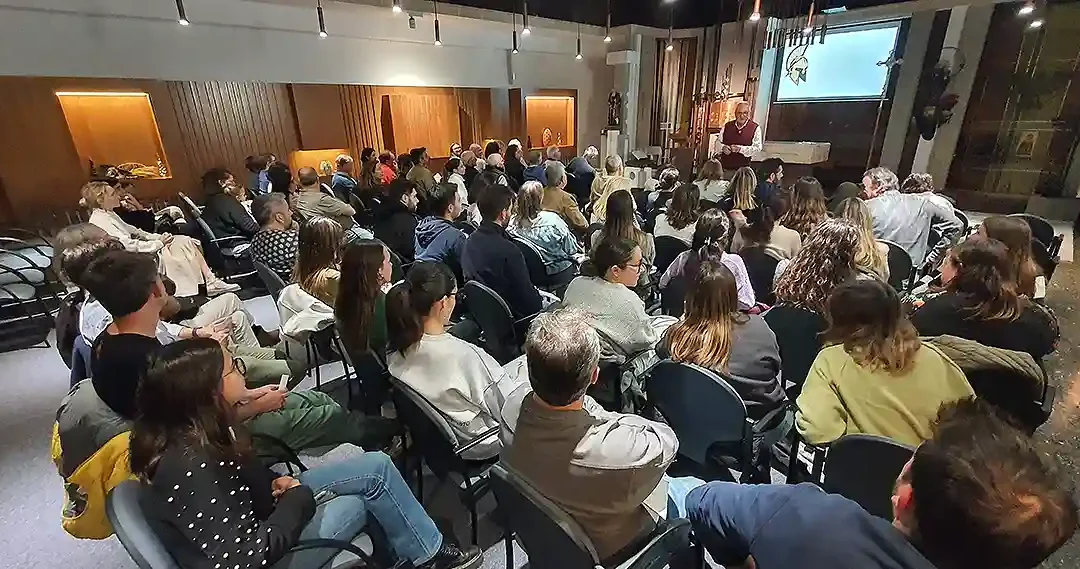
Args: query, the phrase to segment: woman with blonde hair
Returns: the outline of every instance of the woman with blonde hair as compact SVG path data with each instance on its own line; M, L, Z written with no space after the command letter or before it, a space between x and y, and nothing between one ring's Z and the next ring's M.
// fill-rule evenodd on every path
M544 264L546 273L556 283L568 282L573 277L577 264L577 258L583 255L583 250L567 223L558 213L541 209L544 189L539 181L527 181L522 186L517 196L515 213L510 222L508 230L512 235L529 243L535 248ZM566 274L555 277L564 271Z
M98 227L121 242L127 250L132 251L157 254L161 272L176 284L175 297L188 297L198 295L200 283L205 285L207 295L214 296L227 292L234 292L240 289L239 285L224 282L216 276L206 262L198 241L186 236L176 236L166 233L161 234L145 232L124 222L113 210L120 206L121 195L107 182L91 182L82 187L80 205L92 209L88 222Z
M823 316L828 298L836 287L857 277L858 272L855 261L860 235L858 227L848 220L831 219L821 223L808 237L799 253L789 262L781 261L777 268L778 275L775 284L776 303L802 308Z
M715 159L709 159L703 166L697 179L692 183L698 187L701 199L715 204L719 204L726 194L730 183L723 179L723 168L720 162Z
M804 240L817 225L828 218L828 212L822 186L816 178L810 177L804 177L797 180L792 187L790 194L790 204L785 214L780 218L779 223L788 228L797 231Z
M592 209L590 223L603 223L606 217L606 208L609 197L614 193L621 190L629 192L632 186L631 180L623 175L623 162L620 156L612 155L605 159L602 173L595 177L590 190Z
M841 284L829 298L827 310L828 328L824 334L826 347L817 354L797 401L796 429L809 444L827 444L847 434L867 434L883 436L904 444L916 446L929 438L940 405L974 396L973 390L961 369L934 346L922 343L916 330L903 314L898 293L887 284L875 278Z
M748 167L742 167L735 172L727 188L729 193L719 206L725 211L738 210L743 211L755 209L759 206L755 197L755 193L757 186L757 178L752 168Z
M889 249L887 244L875 239L873 233L873 221L869 211L864 202L858 198L847 198L838 205L836 212L837 218L850 220L859 228L860 238L855 260L858 270L864 274L872 275L885 281L889 279L888 256Z
M331 307L335 306L341 274L339 268L344 240L344 232L340 224L332 219L320 216L313 217L301 225L298 235L298 252L293 274L293 281L299 284L300 288Z

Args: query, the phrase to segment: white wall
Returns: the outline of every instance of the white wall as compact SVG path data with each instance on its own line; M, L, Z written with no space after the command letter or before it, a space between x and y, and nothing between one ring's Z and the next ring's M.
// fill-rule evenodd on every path
M478 10L454 9L471 17L440 14L442 47L433 46L433 20L429 12L417 18L417 30L409 30L406 14L393 15L388 8L324 1L329 38L319 39L314 0L307 2L270 3L250 0L184 0L190 26L178 26L173 0L0 0L0 75L83 77L123 77L180 80L218 80L418 86L559 88L578 90L579 144L599 144L600 131L606 121L606 98L613 82L612 70L604 63L603 29L582 25L583 61L574 60L576 33L568 26L531 19L532 35L521 39L520 53L511 57L510 15Z

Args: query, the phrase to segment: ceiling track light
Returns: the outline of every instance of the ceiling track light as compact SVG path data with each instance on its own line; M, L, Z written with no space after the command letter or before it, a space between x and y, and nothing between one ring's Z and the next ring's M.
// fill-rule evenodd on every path
M400 0L393 0L392 12L395 14L398 14L402 12L401 3L400 5Z
M323 7L321 5L321 0L317 0L317 11L319 27L319 34L320 38L326 38L328 35L326 30Z
M577 38L576 42L577 52L575 59L578 60L583 60L582 50L581 31L581 26L580 21L577 25Z
M665 50L669 52L673 51L673 12L674 12L673 8L669 12L669 24L667 40L667 44Z
M184 26L188 26L190 22L187 18L186 13L183 2L183 0L176 0L177 11L178 15L177 21L180 25Z
M605 32L605 36L603 40L606 43L610 43L612 40L610 32L611 32L611 13L610 0L608 0L607 7L607 11Z
M512 54L516 54L519 53L518 44L518 35L516 25L516 13L512 13L512 26L513 30L512 35Z
M527 0L523 0L523 24L522 35L527 36L531 34L531 31L529 25L529 18L528 5Z
M433 0L434 30L434 46L442 46L440 30L440 25L438 17L437 6L437 0Z
M760 0L754 0L754 8L752 13L749 17L749 21L754 22L759 21L761 17L760 8Z
M1034 12L1036 8L1034 0L1030 0L1025 2L1023 6L1018 10L1018 16L1026 16L1030 15Z

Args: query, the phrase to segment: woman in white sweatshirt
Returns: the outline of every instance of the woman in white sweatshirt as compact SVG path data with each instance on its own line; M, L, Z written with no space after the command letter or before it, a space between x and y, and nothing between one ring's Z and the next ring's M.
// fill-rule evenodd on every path
M484 398L484 392L504 374L499 363L479 347L449 334L446 328L456 305L457 288L454 273L442 263L423 262L414 264L403 281L388 291L386 302L389 354L387 367L393 376L418 392L447 419L462 445L470 442L483 432L497 425L498 421L488 408ZM497 455L501 447L497 434L489 442L479 444L464 455L468 459L482 459Z

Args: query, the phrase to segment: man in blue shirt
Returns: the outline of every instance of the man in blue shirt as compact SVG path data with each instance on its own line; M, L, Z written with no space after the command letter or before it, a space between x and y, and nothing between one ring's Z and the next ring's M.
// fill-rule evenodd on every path
M941 407L933 438L923 443L898 476L892 498L894 518L891 522L871 515L854 502L811 485L740 485L718 481L697 488L688 494L686 506L695 534L716 562L728 567L771 569L878 569L1023 569L1035 567L1073 535L1078 526L1077 506L1052 461L1026 436L1002 421L980 401L967 399Z

